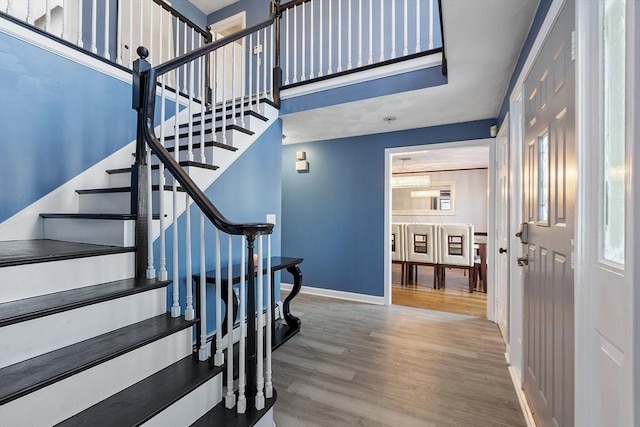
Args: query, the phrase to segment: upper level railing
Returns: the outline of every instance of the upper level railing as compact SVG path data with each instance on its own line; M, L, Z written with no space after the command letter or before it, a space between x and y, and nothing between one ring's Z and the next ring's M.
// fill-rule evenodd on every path
M18 20L36 27L48 34L106 60L130 69L136 57L135 46L147 46L150 51L149 60L153 63L162 63L203 45L211 40L211 34L206 30L201 28L162 0L0 0L0 10Z

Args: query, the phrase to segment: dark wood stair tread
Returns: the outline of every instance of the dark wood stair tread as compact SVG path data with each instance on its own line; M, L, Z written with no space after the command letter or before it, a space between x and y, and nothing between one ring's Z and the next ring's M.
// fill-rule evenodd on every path
M235 115L236 118L241 118L243 114L245 116L252 116L264 122L268 121L268 118L257 112L252 110L245 109L242 115L239 110ZM213 114L210 110L209 112L205 112L205 117L210 117L204 121L206 123L211 123L213 119ZM217 111L215 118L216 122L220 122L222 119L222 115L217 113L221 113L221 111ZM226 116L226 120L233 120L233 113L229 112ZM201 117L201 113L197 113L192 116L195 118ZM236 107L237 111L240 107ZM200 121L197 122L199 125ZM196 125L196 122L193 123Z
M253 132L238 125L234 124L229 124L225 126L225 130L235 130L239 131L248 135L253 135ZM192 131L192 136L195 137L200 136L202 133L201 129L196 131ZM175 140L175 135L165 136L165 141L171 141ZM178 134L180 139L184 138L188 138L189 134L188 132ZM210 129L205 129L204 134L207 135L213 134L214 130ZM215 132L222 132L222 127L216 127ZM226 143L221 145L226 146Z
M205 147L215 147L223 149L236 152L238 148L230 145L214 141L205 141ZM178 145L179 151L184 151L188 150L188 144ZM193 142L192 149L197 149L201 146L200 142ZM166 147L167 152L174 152L174 147Z
M39 217L46 218L64 218L87 219L117 220L133 220L137 219L137 214L114 214L92 213L42 213ZM151 219L159 219L159 214L153 214Z
M208 368L208 362L198 362L194 356L189 356L85 410L57 425L59 427L107 425L116 426L135 426L140 425L148 420L221 372L221 367Z
M86 370L177 332L192 326L196 321L187 321L180 317L173 318L167 313L116 330L0 369L0 404L4 404L25 395Z
M114 187L112 188L106 188L90 189L76 190L76 193L81 194L97 194L120 193L127 193L131 191L131 187ZM173 189L172 185L166 185L162 188L167 191L171 191ZM156 185L152 185L152 191L159 191L160 186ZM177 187L177 191L186 191L181 187Z
M79 258L130 252L134 251L134 248L71 242L45 239L37 239L33 240L22 240L6 241L0 242L0 267L4 267L27 264L56 261Z
M8 302L0 304L0 327L54 314L134 294L167 286L171 281L162 281L155 279L139 279L131 278L90 286Z
M277 394L274 388L272 398L265 399L265 407L259 411L255 409L255 405L253 401L248 400L246 413L242 414L237 414L237 408L226 409L223 401L191 425L191 427L225 426L244 427L249 427L255 425L257 421L271 409L277 400Z

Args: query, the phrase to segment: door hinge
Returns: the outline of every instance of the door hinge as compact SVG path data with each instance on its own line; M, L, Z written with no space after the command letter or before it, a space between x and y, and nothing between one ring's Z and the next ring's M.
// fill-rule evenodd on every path
M576 57L576 40L575 29L571 34L571 60L574 61L575 61Z

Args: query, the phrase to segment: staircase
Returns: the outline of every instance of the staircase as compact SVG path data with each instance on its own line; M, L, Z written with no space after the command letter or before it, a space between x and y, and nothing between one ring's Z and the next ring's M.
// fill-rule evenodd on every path
M108 170L110 187L96 189L78 188L79 209L78 213L42 213L44 240L0 242L0 424L8 426L147 425L167 426L192 425L272 425L272 407L277 396L267 398L263 410L249 404L245 413L225 408L223 389L224 366L216 366L210 361L200 361L193 341L195 328L201 320L168 314L167 289L171 280L135 278L135 214L131 214L131 167ZM205 113L191 113L191 133L178 124L175 128L166 120L165 143L171 153L177 145L179 163L200 188L206 188L267 129L277 117L277 110L268 100L262 100L253 108L241 109L229 102ZM161 234L160 211L164 217L163 226L165 231L189 205L185 197L178 197L182 204L175 212L167 207L172 203L173 179L161 184L158 162L151 157L153 186L152 223L154 240ZM189 158L201 159L199 150L207 150L205 158L216 159L217 164L197 162ZM164 192L165 209L160 209L160 192ZM196 155L188 155L188 138ZM219 142L224 131L227 143ZM185 193L176 185L177 194Z

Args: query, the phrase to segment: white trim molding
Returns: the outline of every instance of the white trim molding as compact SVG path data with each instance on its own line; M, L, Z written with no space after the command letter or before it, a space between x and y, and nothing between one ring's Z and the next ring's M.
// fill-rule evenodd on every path
M384 297L368 295L364 294L341 291L322 288L308 286L302 285L300 292L301 294L305 294L325 297L358 302L379 305L386 305L384 301ZM287 283L281 283L280 289L289 292L293 289L293 284Z

